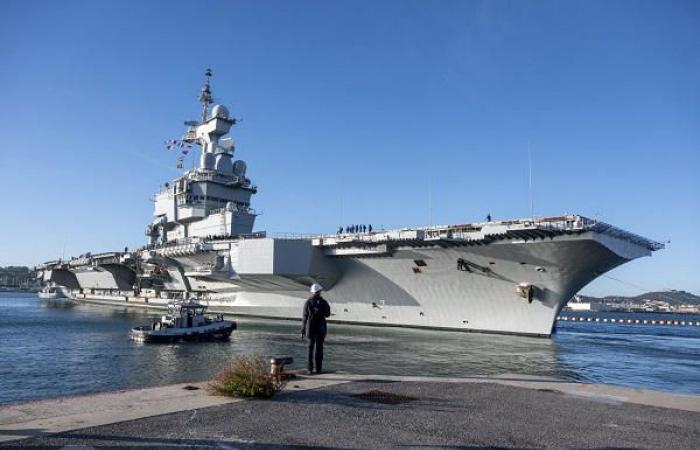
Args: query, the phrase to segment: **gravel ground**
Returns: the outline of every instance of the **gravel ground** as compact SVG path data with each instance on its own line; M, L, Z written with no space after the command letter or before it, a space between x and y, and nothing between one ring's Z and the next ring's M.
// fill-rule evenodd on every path
M174 448L265 449L289 448L362 449L393 448L409 449L556 448L588 448L609 449L650 448L697 449L700 445L700 413L622 403L564 394L547 390L526 389L494 384L422 382L387 382L372 381L349 383L316 390L280 394L270 400L254 400L171 414L7 443L1 448Z

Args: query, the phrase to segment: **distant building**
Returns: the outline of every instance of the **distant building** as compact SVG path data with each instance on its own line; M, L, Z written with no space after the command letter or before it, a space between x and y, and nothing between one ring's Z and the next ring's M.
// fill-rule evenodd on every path
M696 305L692 305L688 304L689 305L681 305L677 306L674 310L674 312L681 313L683 313L700 314L700 306Z
M591 303L585 302L571 302L567 305L569 310L576 311L591 311Z
M582 301L581 297L577 295L566 305L566 309L573 311L601 311L601 304L599 303L586 302Z

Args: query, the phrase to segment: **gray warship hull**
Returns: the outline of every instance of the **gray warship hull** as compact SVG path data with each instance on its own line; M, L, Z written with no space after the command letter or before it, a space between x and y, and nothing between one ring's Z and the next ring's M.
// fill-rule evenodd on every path
M47 268L46 279L69 285L70 296L79 301L158 308L175 299L194 295L213 312L280 319L299 319L310 283L316 281L328 287L324 296L331 302L334 322L387 326L402 326L482 332L550 336L558 312L581 288L605 272L630 260L648 255L660 245L605 224L575 215L534 221L527 220L408 230L397 230L367 234L286 239L258 236L241 239L204 240L196 244L163 246L142 250L140 254L117 254L95 255L79 265ZM134 290L133 285L146 277L135 261L161 260L162 285Z

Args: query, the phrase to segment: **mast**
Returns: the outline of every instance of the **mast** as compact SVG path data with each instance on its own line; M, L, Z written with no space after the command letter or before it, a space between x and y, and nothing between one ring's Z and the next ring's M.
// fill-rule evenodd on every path
M209 112L209 107L213 100L212 99L210 83L210 79L212 75L212 70L208 67L205 72L205 82L202 88L200 93L199 100L202 105L202 115L201 122L204 123L207 119Z

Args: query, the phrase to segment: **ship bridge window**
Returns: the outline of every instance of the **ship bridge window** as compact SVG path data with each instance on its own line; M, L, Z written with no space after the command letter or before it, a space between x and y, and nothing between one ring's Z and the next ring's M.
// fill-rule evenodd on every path
M427 264L424 260L420 259L415 259L417 260L414 260L415 265L419 267L426 267L427 265Z

